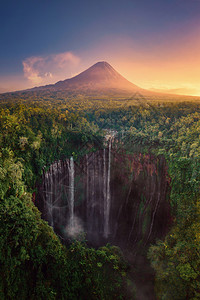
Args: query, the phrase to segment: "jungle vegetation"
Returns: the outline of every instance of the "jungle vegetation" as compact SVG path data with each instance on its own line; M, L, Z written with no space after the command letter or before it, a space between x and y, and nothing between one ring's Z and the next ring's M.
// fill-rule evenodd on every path
M168 172L171 179L171 188L170 199L172 214L172 226L165 239L156 241L147 251L147 255L155 272L155 288L158 299L176 300L200 298L200 199L199 195L200 179L200 103L193 101L188 102L172 101L164 102L135 99L89 99L80 97L67 99L49 98L34 99L34 93L29 98L10 95L10 99L3 99L0 103L0 266L1 273L0 280L0 299L126 299L126 293L128 282L128 267L119 249L110 245L98 249L88 248L85 242L74 241L68 246L63 245L50 226L41 218L40 213L34 204L33 194L37 193L36 184L40 179L43 169L46 170L53 161L73 155L78 158L85 151L93 151L103 145L103 139L106 129L116 130L121 134L124 144L135 151L139 151L144 153L151 152L157 155L164 155L168 165Z

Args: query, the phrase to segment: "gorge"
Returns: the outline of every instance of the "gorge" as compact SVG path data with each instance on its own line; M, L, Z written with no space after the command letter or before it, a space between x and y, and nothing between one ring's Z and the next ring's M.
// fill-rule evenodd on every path
M42 213L43 218L48 221L55 231L62 239L67 240L71 238L76 238L84 233L86 239L91 246L100 246L108 242L119 246L124 250L144 247L144 246L154 242L158 238L163 238L167 233L170 223L170 205L168 200L170 179L167 173L167 168L164 156L156 157L151 154L133 153L129 153L123 149L117 149L111 137L107 143L106 147L95 152L89 153L77 160L72 157L63 161L57 161L51 165L48 171L43 173L42 184L39 186L36 204Z

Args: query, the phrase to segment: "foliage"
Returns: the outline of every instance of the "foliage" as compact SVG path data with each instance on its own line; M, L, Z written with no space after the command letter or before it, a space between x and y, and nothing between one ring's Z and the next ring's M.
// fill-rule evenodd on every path
M120 254L114 247L107 246L97 250L89 248L83 243L75 242L67 248L63 246L52 230L40 217L39 213L32 203L30 194L35 188L35 184L39 179L43 168L47 169L52 162L63 157L69 157L73 152L75 157L82 155L84 151L94 151L96 147L102 147L104 134L106 129L113 129L118 131L119 143L126 146L129 151L152 152L157 155L164 155L168 164L168 170L171 180L171 192L170 196L173 218L173 226L164 241L159 241L149 249L148 256L156 273L156 291L159 299L200 299L200 222L199 218L200 212L199 192L200 174L200 105L195 102L168 102L162 103L155 99L149 101L141 102L128 99L107 99L85 98L80 95L66 98L62 93L53 95L44 94L39 100L37 93L29 93L11 95L3 97L0 109L0 259L1 266L0 291L0 299L118 299L123 298L126 274L126 267Z
M118 248L113 246L107 245L103 247L96 250L92 248L88 248L85 244L81 242L76 241L72 243L68 250L68 254L69 262L71 262L70 269L71 271L69 279L70 282L76 282L76 285L73 286L74 298L71 299L124 299L124 294L126 271L127 267Z
M39 212L32 202L32 198L22 180L23 174L23 165L14 155L14 153L6 148L0 152L0 258L0 299L70 299L115 299L116 292L119 298L123 299L123 288L126 266L123 262L123 258L114 247L107 246L99 250L89 249L86 245L79 243L74 243L67 249L62 244L51 228L46 222L42 220ZM110 281L114 282L110 286Z

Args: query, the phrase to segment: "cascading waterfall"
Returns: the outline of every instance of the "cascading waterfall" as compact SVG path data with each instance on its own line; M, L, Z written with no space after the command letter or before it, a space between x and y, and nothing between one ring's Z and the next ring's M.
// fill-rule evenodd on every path
M50 176L50 196L49 194L50 198L50 216L51 224L50 224L54 230L54 225L53 210L53 205L54 207L53 200L53 186L54 188L53 181L53 176ZM53 165L52 168L52 175L53 173L54 169L53 171Z
M104 147L103 154L103 208L104 224L104 237L105 235L105 216L106 206L107 190L107 182L106 177L107 179L106 172L106 150Z
M166 231L167 225L170 219L169 205L166 199L169 185L166 169L166 165L164 159L159 159L149 155L116 153L114 148L112 136L107 137L107 147L96 152L89 153L75 164L73 157L64 161L60 161L52 164L48 171L43 175L43 180L37 200L37 205L42 212L42 216L46 219L53 228L56 233L64 239L72 237L79 237L84 231L88 241L95 245L101 245L106 242L110 242L117 245L127 248L132 247L142 240L149 243L156 237L162 237Z
M108 165L107 176L104 176L104 181L105 179L104 185L104 189L106 189L106 192L104 192L104 234L105 238L108 238L109 232L110 234L109 228L109 224L110 208L111 202L110 204L111 199L110 184L110 180L111 162L111 138L109 139L108 152ZM105 164L105 160L104 161L104 166ZM106 183L106 179L107 177L107 181ZM105 157L103 158L105 159Z
M89 165L88 154L86 154L86 204L88 208L89 206ZM86 215L87 213L87 220L89 216L89 211L87 209Z
M43 179L42 183L38 188L38 194L36 200L36 204L42 213L42 217L52 226L56 234L66 243L73 239L85 238L89 246L96 247L102 246L108 243L119 246L130 261L137 260L138 256L138 264L143 262L140 256L149 244L153 243L158 239L163 239L168 231L172 221L170 210L170 205L168 200L170 180L167 173L166 163L164 157L156 157L150 154L134 153L126 152L123 148L116 152L116 143L111 134L106 137L106 142L104 148L95 152L91 152L77 160L75 164L73 157L53 163L47 171L43 173Z
M69 230L72 231L73 231L74 225L74 160L72 156L69 161Z

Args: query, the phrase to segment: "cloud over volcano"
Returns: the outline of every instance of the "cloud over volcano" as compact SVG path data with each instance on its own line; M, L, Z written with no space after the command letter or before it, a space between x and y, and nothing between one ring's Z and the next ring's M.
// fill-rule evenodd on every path
M66 72L69 74L74 72L75 67L79 65L80 58L71 52L62 52L64 53L55 54L44 56L34 56L27 58L22 62L23 66L23 70L25 78L29 80L31 83L36 85L49 83L54 81L63 76L65 76Z

